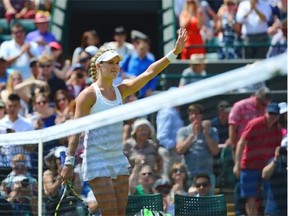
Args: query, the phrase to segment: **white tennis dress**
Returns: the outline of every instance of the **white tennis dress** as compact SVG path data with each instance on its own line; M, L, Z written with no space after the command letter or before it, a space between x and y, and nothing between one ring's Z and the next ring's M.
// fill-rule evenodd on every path
M119 175L129 175L128 167L130 167L129 161L123 153L123 146L122 142L123 132L123 122L117 122L117 123L88 131L86 133L84 139L84 152L82 165L83 175L83 179L87 181L91 180L97 177L110 177L114 179ZM108 109L122 105L122 100L121 95L117 87L113 86L116 94L116 100L112 101L108 100L104 98L97 84L96 83L92 84L97 96L96 103L92 106L90 110L90 114L97 113Z

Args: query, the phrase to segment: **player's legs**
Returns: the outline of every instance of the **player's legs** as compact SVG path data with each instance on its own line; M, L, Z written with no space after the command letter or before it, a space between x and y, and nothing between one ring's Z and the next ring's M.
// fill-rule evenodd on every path
M118 216L125 216L126 214L126 208L128 197L128 188L129 180L128 182L129 176L127 175L123 175L119 176L115 179L112 180L114 184L114 188L117 202L118 212Z

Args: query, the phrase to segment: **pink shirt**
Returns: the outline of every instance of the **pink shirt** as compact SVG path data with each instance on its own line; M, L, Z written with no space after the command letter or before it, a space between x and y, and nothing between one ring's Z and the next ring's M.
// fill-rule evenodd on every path
M243 150L241 161L241 169L245 169L262 170L267 164L268 160L274 156L275 148L281 144L282 137L282 133L280 124L275 124L270 128L268 128L265 116L261 116L257 118L250 121L245 128L241 137L248 142L245 146Z
M255 96L251 96L251 97L241 100L235 103L232 108L229 114L229 124L232 124L237 126L238 127L237 136L237 141L239 140L242 133L245 127L250 120L263 115L265 114L265 106L261 109L257 108L256 105L256 98Z

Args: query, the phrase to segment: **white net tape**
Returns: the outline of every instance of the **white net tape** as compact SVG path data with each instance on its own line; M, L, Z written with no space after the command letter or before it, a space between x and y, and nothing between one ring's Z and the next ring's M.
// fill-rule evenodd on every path
M149 114L157 111L163 108L185 104L224 93L273 78L273 77L287 74L287 53L268 59L260 61L254 64L240 68L205 79L195 83L171 90L133 102L126 104L122 106L104 111L103 112L77 119L68 121L62 124L40 130L25 132L19 132L15 134L4 134L0 135L0 145L36 144L40 141L45 142L57 139L81 132L85 130L90 130L121 121Z

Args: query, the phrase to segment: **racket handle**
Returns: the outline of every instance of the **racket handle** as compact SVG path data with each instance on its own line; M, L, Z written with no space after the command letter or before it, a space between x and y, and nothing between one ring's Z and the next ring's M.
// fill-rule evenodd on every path
M62 166L63 166L65 162L66 155L65 151L63 151L61 152L60 153L61 162Z

